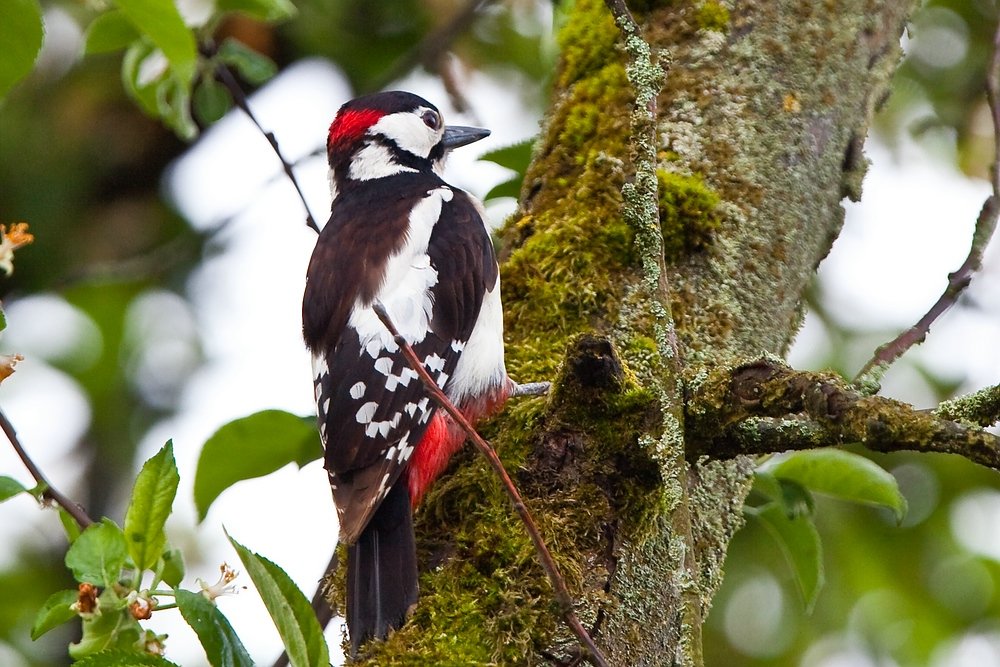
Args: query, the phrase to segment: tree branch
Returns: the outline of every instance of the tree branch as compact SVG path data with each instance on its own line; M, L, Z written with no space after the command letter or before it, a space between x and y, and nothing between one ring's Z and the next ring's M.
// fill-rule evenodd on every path
M960 268L949 275L948 284L944 292L935 303L915 325L876 350L873 356L857 374L854 384L866 388L875 388L890 365L914 345L923 342L936 319L955 304L964 290L968 287L974 274L981 268L984 251L995 230L1000 212L1000 114L1000 25L997 26L993 41L993 52L986 78L986 91L994 132L994 162L991 168L991 180L992 192L983 205L977 220L969 252Z
M1000 471L1000 437L980 429L959 424L933 412L917 410L908 404L882 397L864 395L841 378L830 374L797 371L776 360L765 359L715 373L698 387L688 403L689 455L726 459L743 454L757 454L856 443L878 452L913 451L958 454L978 464Z
M477 450L482 454L501 480L514 508L524 524L552 586L565 621L589 654L588 658L596 667L609 667L609 663L580 621L574 610L574 603L556 564L520 494L492 446L482 438L467 419L454 405L431 377L410 345L399 333L386 310L380 303L374 303L373 310L393 336L410 366L417 374L436 403L449 414L464 431Z
M94 522L80 505L72 501L54 487L47 479L25 450L19 439L13 426L4 413L0 410L0 428L8 439L21 460L38 485L43 489L42 493L43 497L54 502L64 509L77 523L83 530Z

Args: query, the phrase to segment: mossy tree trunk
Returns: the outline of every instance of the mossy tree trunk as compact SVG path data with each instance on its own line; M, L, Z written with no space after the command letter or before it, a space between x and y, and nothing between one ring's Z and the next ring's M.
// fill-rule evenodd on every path
M524 493L578 601L578 612L614 665L701 665L700 629L719 584L729 539L742 523L741 509L751 476L749 460L705 458L680 419L667 419L679 397L696 393L710 373L767 355L784 355L802 319L802 294L842 226L842 198L858 196L865 165L861 150L873 109L884 94L899 57L898 41L914 0L836 2L679 0L631 4L647 43L669 54L669 69L657 101L657 176L663 260L666 293L650 294L644 268L658 248L638 243L621 192L636 174L630 119L635 94L627 78L620 31L601 0L578 0L560 37L563 53L542 137L524 185L521 212L501 231L502 274L510 374L519 381L554 380L548 399L518 399L486 430ZM562 623L535 555L498 484L483 464L467 451L431 493L417 519L422 562L421 599L411 622L370 655L373 664L569 664L578 644ZM659 298L672 315L676 345L665 346L654 304Z

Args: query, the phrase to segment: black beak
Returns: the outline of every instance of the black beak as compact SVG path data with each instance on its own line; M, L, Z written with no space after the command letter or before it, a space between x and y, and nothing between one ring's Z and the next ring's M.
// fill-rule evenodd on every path
M457 126L449 126L445 130L441 142L445 149L451 149L467 145L476 141L483 139L491 134L490 130L481 128Z

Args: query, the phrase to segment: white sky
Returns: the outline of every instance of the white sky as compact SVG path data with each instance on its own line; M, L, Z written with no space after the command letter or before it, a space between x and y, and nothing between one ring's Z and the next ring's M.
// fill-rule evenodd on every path
M306 263L316 236L305 227L301 206L264 139L239 114L231 114L208 132L168 175L167 190L194 227L205 230L231 219L216 240L221 251L208 258L192 277L186 289L194 304L193 322L207 358L185 385L178 415L157 425L144 439L139 459L145 459L172 437L182 477L175 514L168 524L174 543L186 551L190 587L197 576L214 582L220 562L239 563L222 534L223 524L236 539L281 565L310 596L336 541L336 524L327 479L317 462L300 471L288 468L263 479L238 484L215 503L206 522L191 532L195 516L191 496L195 462L201 444L220 424L263 408L282 408L302 415L313 412L309 364L300 336L300 303ZM821 269L831 309L843 320L867 328L900 329L914 322L942 291L949 272L958 267L967 251L973 223L988 189L984 182L971 182L906 142L895 159L877 142L866 149L874 164L865 183L865 201L848 205L848 225ZM35 458L56 485L73 496L73 471L80 467L70 451L89 421L88 406L71 379L41 361L95 344L92 326L53 296L41 296L10 305L2 347L28 356L15 375L0 388L0 401ZM295 160L323 144L329 122L350 91L336 69L320 61L304 61L286 70L250 101L263 126L274 131L287 158ZM972 284L980 309L958 309L944 316L917 355L935 370L968 376L967 390L1000 381L1000 299L996 298L1000 260L995 242L987 258L987 268ZM517 95L481 74L471 74L468 99L486 99L474 118L450 115L438 80L417 75L397 84L437 103L451 123L478 124L493 129L493 136L453 155L447 175L452 182L481 196L505 177L505 169L475 160L481 152L521 140L537 132L537 118L526 117ZM27 497L0 504L0 566L15 559L18 541L63 542L54 514L38 512ZM278 636L253 590L219 602L257 662L270 663L281 649ZM198 643L174 613L157 614L151 627L171 634L168 657L183 666L204 663ZM296 168L315 217L325 221L329 206L324 158L316 158ZM906 370L890 375L885 393L923 405L928 401ZM825 343L812 322L807 324L791 359L807 365ZM10 448L0 447L0 472L30 482ZM76 334L70 344L48 335L55 317ZM511 208L490 210L497 223ZM184 356L175 346L163 353Z

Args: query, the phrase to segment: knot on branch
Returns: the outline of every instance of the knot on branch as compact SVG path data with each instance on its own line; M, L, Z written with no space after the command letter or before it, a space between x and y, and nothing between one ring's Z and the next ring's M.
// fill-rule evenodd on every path
M558 379L553 392L553 403L558 405L568 400L577 403L598 400L603 402L603 395L610 393L621 393L625 387L625 372L622 362L610 340L591 334L582 334L571 341Z
M860 395L844 386L838 378L827 374L796 371L775 360L763 359L736 367L732 372L729 390L732 400L739 409L734 416L741 419L751 415L766 416L779 416L804 412L811 416L825 418L838 418Z

